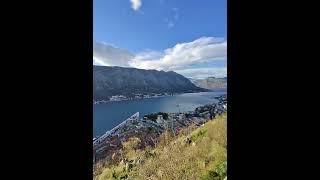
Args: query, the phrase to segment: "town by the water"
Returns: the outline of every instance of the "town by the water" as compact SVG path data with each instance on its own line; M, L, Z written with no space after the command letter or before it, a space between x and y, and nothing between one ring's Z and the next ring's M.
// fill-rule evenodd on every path
M180 93L154 93L148 94L136 93L138 94L133 94L133 95L129 97L122 95L115 95L110 97L106 99L99 100L95 100L94 99L93 104L98 104L110 102L117 101L125 101L129 100L144 99L153 98L162 97L171 96L179 94Z
M95 163L102 159L112 159L118 157L117 154L121 148L121 144L126 141L131 137L137 137L141 140L140 149L151 145L155 145L159 137L165 130L169 130L174 133L178 133L182 129L191 125L201 126L203 124L216 116L221 114L227 111L227 95L223 95L215 98L219 101L217 103L213 103L198 107L193 111L174 113L170 113L160 112L147 115L140 117L139 112L136 113L118 125L101 136L93 138L93 162Z

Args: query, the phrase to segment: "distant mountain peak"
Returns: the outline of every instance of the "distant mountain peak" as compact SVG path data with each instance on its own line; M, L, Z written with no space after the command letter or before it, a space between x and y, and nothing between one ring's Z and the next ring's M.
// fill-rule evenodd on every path
M223 88L227 88L227 77L221 78L211 77L207 77L209 78L197 79L193 79L191 80L193 84L194 83L197 86L202 88L211 89Z

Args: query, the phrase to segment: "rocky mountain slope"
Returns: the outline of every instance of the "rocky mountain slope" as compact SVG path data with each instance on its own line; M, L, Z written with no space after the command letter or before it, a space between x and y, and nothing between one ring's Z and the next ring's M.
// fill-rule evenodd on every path
M115 95L124 95L128 97L134 97L135 94L168 93L179 93L196 92L207 91L209 90L195 86L190 80L179 74L172 71L167 72L163 71L152 70L148 70L132 68L117 67L97 66L93 66L93 92L94 100L98 100L107 99Z
M201 79L191 79L191 82L195 84L196 86L207 89L212 89L223 88L227 88L227 78L223 78L207 77L209 78Z

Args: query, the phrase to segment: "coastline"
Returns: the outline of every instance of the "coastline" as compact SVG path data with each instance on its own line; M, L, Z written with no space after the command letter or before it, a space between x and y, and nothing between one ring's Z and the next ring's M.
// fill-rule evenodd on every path
M166 113L169 114L185 114L190 113L188 114L193 114L198 110L196 109L202 108L213 105L215 110L213 114L219 114L222 112L228 111L227 110L227 94L223 95L221 95L214 98L219 101L216 103L211 103L196 107L193 111L189 111L177 113ZM138 118L135 120L142 121L144 120L141 118L139 118L139 113L138 111L136 114L133 115L116 126L112 128L112 129L107 131L103 134L99 136L94 137L93 140L94 141L98 140L99 139L104 136L106 137L107 136L112 134L111 132L115 130L113 129L118 129L119 128L121 124L125 124L124 122L128 121L130 119L131 121L133 117ZM207 120L211 115L209 115L208 116L208 111L206 111L207 114L204 115ZM167 97L165 96L160 96L163 97ZM113 102L111 101L106 101L109 102ZM138 113L138 115L136 115L137 113ZM181 93L184 94L186 93ZM157 97L152 97L155 98ZM202 114L201 116L203 116Z
M147 99L154 98L165 97L177 95L179 94L174 94L172 95L151 95L135 97L130 98L122 95L116 95L111 97L110 99L106 100L99 100L93 101L93 104L99 104L111 102L128 101L132 100ZM183 94L182 92L181 94Z
M224 88L217 88L215 89L208 89L208 91L189 92L175 93L167 93L169 92L161 93L143 94L134 94L134 96L132 97L127 97L123 95L116 95L112 96L108 99L97 100L93 100L93 104L95 105L98 104L102 104L112 102L126 101L135 100L147 99L165 97L174 96L184 94L194 93L211 92L223 91L227 90Z
M221 114L227 112L227 94L214 97L219 101L217 102L208 103L204 105L196 107L193 111L188 111L176 113L161 113L163 114L167 114L167 116L159 116L154 119L150 116L146 118L145 117L139 117L139 112L134 114L100 136L95 136L93 139L93 148L94 164L102 159L108 158L110 159L114 153L118 152L118 150L122 148L121 144L126 141L131 137L137 137L144 140L142 140L143 147L149 146L154 144L162 133L166 130L169 130L175 133L179 132L182 129L191 125L201 126L208 121ZM159 113L151 113L154 114L160 114Z
M110 97L112 98L107 99L97 100L93 100L93 104L101 104L111 102L128 101L133 100L148 99L155 98L166 97L179 95L183 94L192 93L202 93L200 92L186 92L182 93L169 93L149 94L145 95L141 94L137 94L133 97L128 97L121 95L117 95Z

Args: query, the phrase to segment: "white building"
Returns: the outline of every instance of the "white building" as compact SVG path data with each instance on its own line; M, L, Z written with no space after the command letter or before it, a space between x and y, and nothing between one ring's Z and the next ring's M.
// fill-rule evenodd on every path
M178 119L181 120L183 120L185 116L184 117L184 113L183 115L182 113L178 115Z
M162 115L158 115L156 121L158 123L162 123L163 121L163 116Z

